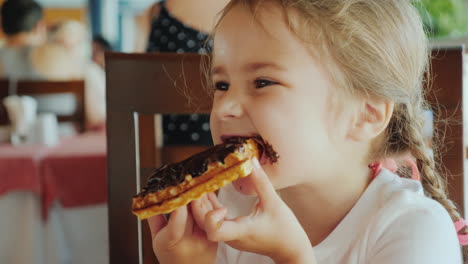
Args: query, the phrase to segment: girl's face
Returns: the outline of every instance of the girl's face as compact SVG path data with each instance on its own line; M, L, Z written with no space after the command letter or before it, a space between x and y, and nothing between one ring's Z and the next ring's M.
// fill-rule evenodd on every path
M268 164L262 165L277 190L299 184L308 183L316 184L320 181L329 180L332 171L340 166L340 144L345 138L345 122L338 122L342 117L329 109L335 109L333 97L334 91L330 79L309 50L287 26L279 9L272 7L266 12L259 13L256 22L250 11L237 5L224 18L217 29L214 40L214 51L212 67L212 77L215 90L213 107L211 114L211 127L214 144L222 143L222 138L236 135L247 136L259 134L270 143L280 156L278 162L272 165ZM247 178L236 181L233 185L242 193L252 193Z

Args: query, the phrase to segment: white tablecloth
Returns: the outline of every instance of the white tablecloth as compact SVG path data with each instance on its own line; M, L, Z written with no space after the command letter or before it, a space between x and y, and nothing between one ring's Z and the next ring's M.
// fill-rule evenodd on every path
M28 192L11 192L0 197L0 263L17 264L35 263L33 264L85 264L108 263L108 242L107 209L106 204L73 208L63 208L57 201L51 208L48 219L45 223L41 218L40 201L36 194Z

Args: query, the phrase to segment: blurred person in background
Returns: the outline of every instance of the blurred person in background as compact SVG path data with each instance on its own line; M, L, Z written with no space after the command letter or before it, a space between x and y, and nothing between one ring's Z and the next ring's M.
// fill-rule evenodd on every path
M51 26L48 35L48 41L44 44L35 48L35 53L39 54L33 58L33 65L36 71L43 77L48 80L65 80L84 79L85 83L85 106L87 129L103 129L105 122L105 77L103 69L91 60L91 41L90 36L85 26L78 21L70 20L65 20Z
M33 58L33 64L38 72L47 79L52 80L82 79L83 73L90 59L87 51L89 48L89 39L87 31L84 25L79 22L72 20L69 20L56 23L50 26L47 36L47 42L35 48L35 53L39 54Z
M108 52L113 51L112 45L102 36L101 35L97 35L93 37L92 46L92 60L97 64L103 69L105 68L105 53Z
M207 43L208 38L215 25L218 13L228 4L228 0L166 0L159 1L148 8L140 15L135 18L136 28L135 51L140 52L162 52L193 53L205 54L211 52L211 43ZM212 145L211 135L209 129L209 116L193 114L191 115L172 115L163 117L163 123L164 145L175 145L179 144L188 145Z
M7 0L2 4L0 13L2 29L5 35L4 45L0 49L0 77L4 78L25 79L41 79L40 74L36 72L32 64L33 58L37 55L34 50L34 47L43 43L46 37L46 29L43 20L43 9L39 4L31 0Z
M196 52L205 53L205 43L216 22L216 17L221 10L226 6L229 0L201 0L197 1L187 0L165 0L158 1L145 10L142 14L138 15L135 20L136 26L135 51L140 52Z

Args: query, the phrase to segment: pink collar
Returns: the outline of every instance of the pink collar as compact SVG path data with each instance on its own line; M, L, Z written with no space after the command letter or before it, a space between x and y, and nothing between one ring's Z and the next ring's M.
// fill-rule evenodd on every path
M373 174L373 179L379 175L383 167L394 173L396 173L397 169L398 169L398 165L395 159L388 158L381 161L374 162L370 164L369 163L369 168L372 170ZM407 162L405 163L410 166L412 170L412 177L410 177L414 180L420 181L420 174L416 164L414 160L408 155L406 155L403 160L403 161Z

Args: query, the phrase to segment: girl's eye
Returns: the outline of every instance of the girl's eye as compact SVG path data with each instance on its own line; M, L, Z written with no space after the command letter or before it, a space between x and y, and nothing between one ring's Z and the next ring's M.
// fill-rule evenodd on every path
M262 79L258 79L256 80L255 81L255 88L258 89L268 86L278 84L278 83L273 81Z
M227 91L229 87L229 83L220 81L221 82L216 82L214 86L214 89L217 90L223 91Z

